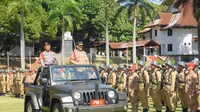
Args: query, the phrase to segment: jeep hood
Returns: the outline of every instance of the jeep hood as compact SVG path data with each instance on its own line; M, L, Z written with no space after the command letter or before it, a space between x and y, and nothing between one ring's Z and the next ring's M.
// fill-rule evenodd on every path
M91 90L95 90L95 83L71 83L69 84L68 82L67 84L63 84L57 85L52 86L52 89L56 91L70 92L73 91L84 91ZM98 84L99 86L99 90L103 90L114 89L109 86L104 84L103 84Z

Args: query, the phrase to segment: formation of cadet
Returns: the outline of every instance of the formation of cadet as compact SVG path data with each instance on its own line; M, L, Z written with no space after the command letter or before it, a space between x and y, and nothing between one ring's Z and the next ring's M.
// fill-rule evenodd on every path
M139 101L140 102L144 112L149 112L148 96L150 96L154 104L156 112L163 112L161 111L170 112L175 112L176 110L178 100L181 102L182 112L200 112L200 77L199 60L195 59L188 63L182 62L177 62L174 66L171 60L166 60L163 64L159 64L157 61L153 61L149 67L146 67L144 62L138 60L137 66L130 66L132 65L127 66L120 64L118 65L117 70L111 65L106 66L102 64L99 68L99 71L102 81L106 84L114 88L120 92L126 92L128 96L128 100L132 106L132 112L138 112ZM163 106L165 106L166 110L162 110Z
M0 96L3 96L7 94L12 95L16 97L24 98L23 97L25 92L25 88L24 84L27 83L33 83L34 79L35 81L36 74L36 70L25 71L18 69L14 70L10 70L9 72L6 70L1 69L0 72Z

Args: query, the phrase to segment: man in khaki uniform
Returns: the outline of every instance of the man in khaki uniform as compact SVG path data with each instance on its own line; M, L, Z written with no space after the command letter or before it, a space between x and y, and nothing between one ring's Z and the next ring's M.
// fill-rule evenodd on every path
M197 73L196 75L194 71L195 65L193 62L189 62L186 66L187 66L188 74L186 76L185 93L186 91L186 99L188 103L189 112L196 112L197 110L197 104L198 106L197 102L198 104L197 99L197 93L196 89L197 83Z
M107 78L108 72L107 74L105 65L101 64L99 68L99 71L101 79L103 83L107 83Z
M10 72L6 71L6 93L9 94L10 92L10 80L9 82L10 78L10 74L9 76Z
M197 59L195 59L192 61L195 65L194 71L197 76L197 97L198 95L197 101L198 103L197 108L197 112L200 112L200 73L199 64L199 60Z
M117 78L118 76L117 83L117 90L121 92L126 92L127 88L126 87L127 82L126 79L127 81L127 76L124 71L124 67L121 63L118 67L118 74Z
M158 61L154 61L154 63L153 61L151 65L152 71L152 72L150 76L151 76L150 92L150 94L152 98L152 100L155 106L157 112L161 112L162 110L162 101L160 93L161 93L161 71L157 69L161 68L160 67L157 62Z
M70 62L73 64L89 64L89 60L85 51L83 51L83 42L79 41L80 42L77 42L76 48L78 49L74 51L73 51L72 55L70 59Z
M177 100L176 98L176 94L175 85L177 72L175 70L175 66L173 66L172 61L168 60L166 63L167 70L164 75L164 84L163 88L164 92L164 95L166 99L166 106L169 108L170 112L175 112Z
M143 61L139 61L138 64L138 70L137 74L139 78L139 86L138 97L141 102L143 108L143 112L148 112L149 105L148 104L148 98L147 93L148 95L149 81L149 76L147 70L145 68L145 63Z
M112 65L108 65L108 71L107 84L108 85L114 88L116 87L116 81L117 77L115 73L114 71L113 73L113 66Z
M139 103L138 95L139 91L138 93L139 89L139 78L135 69L133 67L131 68L130 69L130 76L128 78L128 88L129 86L128 90L128 94L130 101L130 102L132 106L132 112L138 112L138 109Z
M186 96L185 89L186 75L186 71L185 67L186 67L184 62L178 62L178 82L179 80L178 85L178 92L182 107L183 112L187 112L188 110L187 99L186 101L185 94Z
M5 76L6 78L4 71L5 70L1 70L0 77L0 95L5 95L6 91L6 81Z
M13 74L15 71L14 70L11 72L9 72L9 77L10 75L9 80L9 84L10 92L8 93L13 94Z

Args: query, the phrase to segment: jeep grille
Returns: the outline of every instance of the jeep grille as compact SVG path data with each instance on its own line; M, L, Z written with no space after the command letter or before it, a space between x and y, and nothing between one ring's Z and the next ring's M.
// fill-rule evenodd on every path
M108 99L108 97L107 92L101 91L102 92L98 92L98 98L95 98L95 91L92 92L84 92L82 93L83 97L84 103L88 105L89 103L90 105L90 100L99 99L104 99L105 100L105 104Z

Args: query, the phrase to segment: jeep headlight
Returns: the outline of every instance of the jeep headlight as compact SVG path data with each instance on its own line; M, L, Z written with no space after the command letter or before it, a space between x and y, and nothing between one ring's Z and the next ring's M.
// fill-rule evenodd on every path
M114 91L110 91L109 90L108 95L110 98L114 98L115 96L115 92Z
M76 91L73 95L73 97L77 100L81 98L81 93L77 92Z

